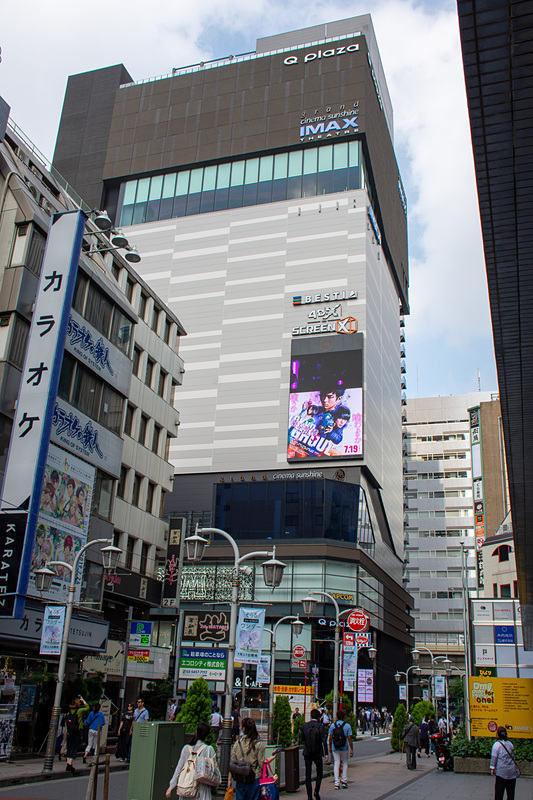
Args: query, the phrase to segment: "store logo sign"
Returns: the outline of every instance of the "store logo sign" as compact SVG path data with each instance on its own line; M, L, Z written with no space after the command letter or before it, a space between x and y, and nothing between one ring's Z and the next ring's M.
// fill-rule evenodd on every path
M324 50L320 49L315 52L306 53L302 60L304 64L318 59L332 57L336 55L341 55L350 52L359 51L359 43L346 46L341 46ZM286 65L291 65L299 63L299 56L290 56L285 58L283 63Z
M342 135L343 131L345 136L350 133L358 131L358 122L357 124L358 113L351 117L343 117L338 120L321 121L316 124L300 125L300 137L313 136L326 136L326 138Z

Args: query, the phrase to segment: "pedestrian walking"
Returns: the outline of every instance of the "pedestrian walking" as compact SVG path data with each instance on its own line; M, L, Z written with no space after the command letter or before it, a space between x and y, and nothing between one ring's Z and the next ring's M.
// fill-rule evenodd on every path
M428 716L427 713L424 717L419 729L420 745L418 752L418 756L421 757L421 750L424 749L427 758L429 758L429 725Z
M94 750L95 755L97 755L97 749L98 727L102 730L106 722L105 717L100 709L101 707L99 703L95 703L92 710L85 720L85 723L88 727L88 741L83 758L83 763L85 764L88 755Z
M66 770L73 773L76 771L73 764L77 754L81 739L84 715L89 710L89 706L80 694L77 698L73 698L70 703L69 708L65 716L65 726L67 734L66 761L67 760Z
M492 775L495 775L495 783L494 800L503 800L506 791L507 796L507 800L514 800L515 794L516 779L520 773L518 768L514 759L514 747L512 742L508 740L507 731L505 727L497 727L497 740L493 746L491 752L490 769Z
M302 731L302 737L304 745L303 754L305 766L305 781L308 800L313 800L312 781L312 765L315 764L316 770L316 778L314 796L315 800L320 800L320 790L323 773L323 757L325 756L327 762L327 754L326 729L321 720L321 715L319 709L312 709L311 714L311 720L303 724Z
M234 743L240 735L241 729L241 724L239 708L236 704L233 709L232 716L232 736Z
M210 723L214 736L216 742L218 741L218 737L223 723L223 718L220 712L220 708L215 705L212 713L210 719Z
M337 718L336 722L332 723L329 729L328 746L329 751L332 755L334 763L334 773L335 789L347 788L348 762L348 758L353 756L353 743L351 726L345 720L345 712L339 709L337 712Z
M137 706L134 712L133 719L133 723L140 721L145 721L149 720L149 711L145 708L143 699L140 697L137 701Z
M170 799L173 789L177 786L181 772L187 763L192 753L197 754L202 750L202 756L208 758L215 759L216 755L213 747L205 744L205 739L209 735L211 728L208 723L203 722L198 725L196 733L196 743L193 745L185 745L181 751L181 755L166 792L166 797ZM211 786L203 783L197 783L197 794L187 798L189 800L211 800Z
M371 719L372 727L371 736L379 735L380 714L377 709L373 709L371 713Z
M392 721L393 723L393 717L391 713L391 712L386 711L385 726L385 732L388 733L391 731Z
M129 762L130 758L132 729L133 723L134 706L131 702L127 706L127 710L123 713L118 731L118 738L116 752L116 758L125 762Z
M408 719L408 723L404 726L401 736L403 741L406 754L407 768L410 770L416 770L416 751L420 744L419 729L414 722L414 718L410 715Z
M255 775L255 779L253 783L244 783L236 780L236 800L260 800L260 794L259 779L262 775L263 766L265 761L265 745L259 740L259 736L254 720L249 717L242 719L242 726L243 736L238 739L233 746L231 756L231 760L243 760L248 762L252 766Z

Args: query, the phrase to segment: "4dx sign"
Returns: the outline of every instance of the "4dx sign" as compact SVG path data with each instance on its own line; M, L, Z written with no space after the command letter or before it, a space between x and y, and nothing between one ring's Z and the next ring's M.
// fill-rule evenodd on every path
M363 608L356 608L348 615L346 623L348 628L355 633L361 634L366 632L370 625L370 616Z

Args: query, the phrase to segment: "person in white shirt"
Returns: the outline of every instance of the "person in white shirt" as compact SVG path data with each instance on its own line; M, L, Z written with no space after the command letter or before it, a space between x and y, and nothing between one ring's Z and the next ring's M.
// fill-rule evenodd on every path
M218 706L214 706L213 711L210 717L210 725L213 732L215 738L215 742L218 741L219 734L223 723L223 718L221 714Z

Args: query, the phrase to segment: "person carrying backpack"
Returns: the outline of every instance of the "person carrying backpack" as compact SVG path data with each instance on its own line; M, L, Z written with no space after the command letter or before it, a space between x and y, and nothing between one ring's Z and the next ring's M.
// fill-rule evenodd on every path
M211 800L211 786L205 783L201 783L196 780L196 763L199 754L207 758L216 759L214 747L205 744L205 738L209 735L211 728L208 723L203 722L198 725L196 733L197 739L195 746L186 745L182 748L181 755L166 792L166 798L170 798L174 788L178 796L185 797L189 800Z
M311 720L303 724L302 731L302 737L304 745L303 754L305 766L305 781L307 792L308 800L313 800L312 783L312 765L315 764L316 768L316 779L314 796L315 800L320 800L320 790L323 773L323 756L325 755L327 762L326 733L326 728L321 722L321 712L316 708L311 710Z
M83 726L83 721L85 713L89 710L89 706L80 695L70 701L69 709L65 715L64 721L67 737L66 759L67 761L66 770L73 773L76 771L73 765L74 758L76 758L81 739Z
M353 743L351 726L345 720L345 712L339 709L337 712L337 718L336 722L332 723L329 729L328 746L334 761L334 771L335 789L347 788L348 762L348 758L353 756ZM348 747L350 752L348 757Z

